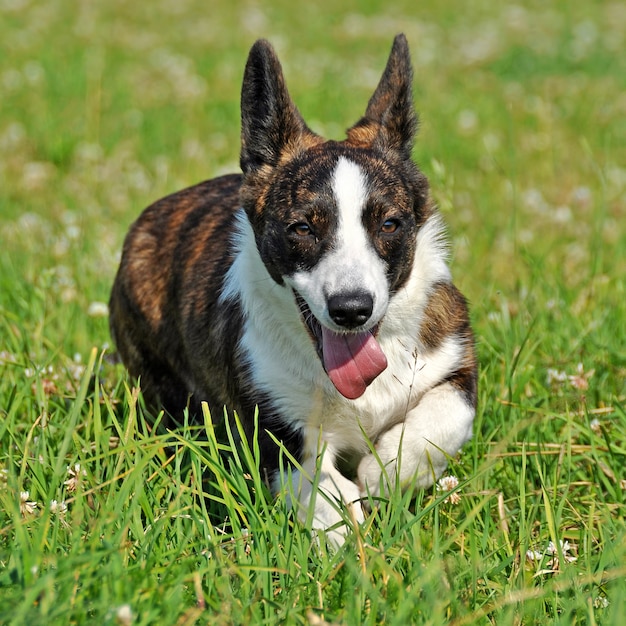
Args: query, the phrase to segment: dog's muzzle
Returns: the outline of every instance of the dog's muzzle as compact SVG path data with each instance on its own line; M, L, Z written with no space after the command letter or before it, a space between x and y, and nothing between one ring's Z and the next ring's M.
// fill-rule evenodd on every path
M328 299L329 314L335 323L346 328L346 332L336 332L327 328L314 316L304 298L296 293L296 300L306 327L314 343L323 366L335 388L345 397L349 399L359 398L373 381L387 366L387 360L376 338L378 326L366 331L355 330L370 319L373 309L373 301L370 295L353 294L345 296L334 296Z

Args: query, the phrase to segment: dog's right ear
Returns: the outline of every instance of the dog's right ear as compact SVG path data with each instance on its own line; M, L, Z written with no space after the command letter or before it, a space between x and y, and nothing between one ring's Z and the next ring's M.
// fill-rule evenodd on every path
M385 70L376 89L369 102L364 117L348 131L348 140L355 145L372 147L384 150L395 150L406 159L410 159L417 126L417 118L414 108L412 96L412 69L409 48L406 38L402 33L395 37Z
M280 63L270 43L261 39L256 42L250 50L244 74L241 97L241 144L240 163L243 173L247 175L256 172L264 166L275 167L286 153L290 152L294 153L319 139L307 126L287 91Z

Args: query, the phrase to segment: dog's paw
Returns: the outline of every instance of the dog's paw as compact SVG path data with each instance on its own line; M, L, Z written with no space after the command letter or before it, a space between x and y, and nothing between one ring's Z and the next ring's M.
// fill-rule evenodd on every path
M424 488L429 486L446 470L447 458L444 452L431 443L422 435L407 432L402 425L397 425L381 436L377 444L375 453L368 454L361 460L357 472L362 497L378 497L388 494L395 489L398 484L401 489L412 487Z
M368 454L360 461L357 472L358 480L361 490L361 495L365 497L369 496L374 497L378 497L388 491L388 484L391 477L388 475L387 470L383 471L382 461L373 454ZM393 474L395 477L395 467L391 467Z
M318 531L323 531L331 545L339 547L345 542L345 538L366 518L362 507L359 487L352 481L344 477L335 469L333 464L325 459L323 468L316 486L298 471L292 473L287 495L288 501L296 508L298 517L302 523L309 524L314 534Z
M321 523L319 518L314 519L314 526L324 530L328 544L334 549L338 549L344 544L347 537L355 531L356 527L364 521L365 516L361 500L342 504L342 513L336 510L336 516L333 524L329 524L328 518Z

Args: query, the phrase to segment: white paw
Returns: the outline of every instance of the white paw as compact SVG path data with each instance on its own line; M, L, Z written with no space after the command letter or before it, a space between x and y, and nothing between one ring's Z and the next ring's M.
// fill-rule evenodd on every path
M443 473L447 466L447 455L422 437L411 436L399 425L382 435L376 447L376 454L368 454L361 461L358 468L358 478L363 498L369 495L375 497L390 493L399 481L401 489L412 487L429 487Z
M326 538L331 546L335 548L341 547L344 543L347 537L355 531L356 526L363 522L365 518L361 500L349 503L343 503L340 510L334 508L335 515L331 520L328 516L318 517L319 507L316 505L316 516L313 522L313 528L325 531ZM322 497L319 493L317 497Z
M395 479L395 463L383 472L382 461L373 454L367 454L361 461L358 468L358 478L361 489L362 496L368 496L377 497L384 493L388 492L391 481ZM391 470L391 476L388 474Z
M376 443L376 454L366 455L361 461L357 471L362 496L377 496L387 493L399 483L401 488L418 487L423 488L432 485L445 471L450 456L454 456L471 435L474 408L468 405L462 395L449 384L443 384L426 394L416 408L407 414L404 422L397 424L380 435Z
M355 526L364 521L365 517L361 504L359 487L353 482L344 477L332 466L326 465L321 471L317 485L317 489L313 489L313 483L302 475L299 471L293 472L290 492L294 497L288 497L297 510L298 517L303 524L310 525L312 530L323 530L333 546L338 547L343 544L347 535L354 531ZM329 466L331 471L325 471Z

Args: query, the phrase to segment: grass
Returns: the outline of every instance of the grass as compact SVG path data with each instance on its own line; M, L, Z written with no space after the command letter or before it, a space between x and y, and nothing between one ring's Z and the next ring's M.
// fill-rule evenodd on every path
M626 381L626 230L626 115L626 13L620 3L516 2L382 3L309 3L295 8L284 0L259 5L235 2L84 3L0 1L0 452L0 624L534 624L621 624L626 600ZM215 439L210 422L165 434L151 429L139 397L121 367L111 364L107 320L99 303L106 302L126 229L142 207L164 194L237 167L240 81L248 48L259 35L277 43L293 97L315 129L336 138L359 117L383 67L394 33L407 32L416 65L415 95L423 126L414 156L427 174L450 229L453 272L470 300L481 362L480 401L474 437L447 473L460 481L454 493L433 489L409 497L396 492L380 504L340 551L334 553L292 518L285 497L271 498L259 478L253 449L240 451Z

